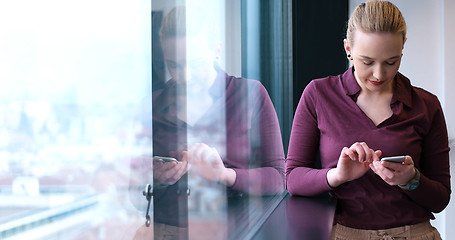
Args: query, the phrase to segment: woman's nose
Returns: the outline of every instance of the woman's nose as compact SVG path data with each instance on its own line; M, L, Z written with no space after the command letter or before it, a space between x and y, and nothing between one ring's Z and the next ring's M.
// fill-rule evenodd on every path
M384 79L386 75L386 71L385 67L384 67L380 65L379 65L374 69L373 76L374 77L380 81L384 81Z

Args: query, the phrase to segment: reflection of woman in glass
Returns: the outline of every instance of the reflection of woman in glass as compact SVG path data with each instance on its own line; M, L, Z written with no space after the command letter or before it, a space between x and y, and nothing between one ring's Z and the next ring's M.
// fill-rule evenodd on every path
M153 92L153 156L174 157L178 162L154 162L153 167L155 222L173 226L186 227L187 209L185 198L187 193L188 169L212 184L224 184L228 190L228 196L245 194L264 195L281 194L284 190L284 156L279 125L274 107L264 87L257 81L229 76L221 70L217 62L221 47L215 34L219 29L210 29L214 22L193 9L186 11L184 7L176 7L164 19L160 34L165 61L172 78L166 82L163 88Z
M208 34L212 34L209 28L198 24L197 29L184 27L186 19L185 8L176 8L169 13L162 26L161 34L164 56L172 79L167 82L164 89L154 92L153 98L154 138L154 154L174 157L184 163L190 159L193 168L198 168L207 179L221 182L234 190L261 195L281 193L284 189L282 170L284 162L280 130L274 108L264 87L257 81L229 76L220 69L216 61L219 57L220 47ZM168 165L165 170L176 174L159 174L153 178L160 184L169 185L178 180L184 171L180 170L179 163L168 162L157 164ZM166 138L166 133L177 134L185 140L185 136L188 132L192 132L192 138L182 145L173 145L172 137ZM205 168L209 165L213 167L208 169L216 174L206 173ZM203 21L211 21L202 18L199 24Z
M450 196L449 150L447 132L443 113L437 97L420 88L413 87L408 79L398 72L406 39L406 24L398 8L388 1L369 1L358 6L349 20L345 48L348 59L353 61L354 66L341 75L312 81L305 89L295 114L288 155L286 173L288 191L294 195L310 196L329 191L338 201L333 234L339 239L368 239L367 235L377 235L412 239L416 237L427 236L431 239L439 239L439 234L430 224L429 220L434 218L432 212L440 212L447 206ZM389 157L398 155L406 156L401 163L380 161L380 157ZM322 169L313 168L319 151Z

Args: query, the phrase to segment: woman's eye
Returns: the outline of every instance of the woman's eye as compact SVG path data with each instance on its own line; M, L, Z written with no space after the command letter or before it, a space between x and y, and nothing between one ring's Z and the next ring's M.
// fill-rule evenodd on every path
M391 66L395 65L396 62L386 62L386 64Z
M366 65L372 65L373 62L369 62L363 61L363 64Z

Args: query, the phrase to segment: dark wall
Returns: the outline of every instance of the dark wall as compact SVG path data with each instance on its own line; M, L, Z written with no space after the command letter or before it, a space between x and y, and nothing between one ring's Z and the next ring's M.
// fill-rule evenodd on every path
M347 61L343 46L343 40L345 36L346 25L348 17L348 0L293 0L293 6L292 10L293 18L293 98L294 112L299 101L304 88L312 79L319 78L331 75L337 75L343 73L347 68Z
M280 124L284 148L286 152L290 135L293 113L293 109L292 84L293 80L292 65L292 0L242 0L242 64L242 76L247 78L260 80L268 92L274 105Z
M348 16L348 0L242 0L242 77L260 80L267 90L274 104L280 123L284 148L286 153L291 130L294 113L304 88L313 79L343 73L347 68L347 60L343 48L343 40L345 36L345 27Z

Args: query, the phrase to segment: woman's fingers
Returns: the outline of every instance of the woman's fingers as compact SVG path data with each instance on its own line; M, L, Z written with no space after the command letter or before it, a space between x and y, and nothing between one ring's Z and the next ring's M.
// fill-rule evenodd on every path
M393 185L405 184L415 174L413 168L413 161L410 156L406 156L404 163L397 163L385 161L374 161L370 166L371 169L386 182L390 185L395 186Z
M412 157L407 155L405 158L405 160L403 162L404 165L414 165L414 163L412 159Z
M342 156L344 155L348 156L351 160L357 161L357 154L351 149L352 147L351 145L351 148L345 147L342 149Z
M382 151L380 150L376 150L375 152L375 156L373 156L373 161L379 161L381 156L382 156Z
M348 152L347 151L349 157L353 160L361 162L371 162L379 159L374 150L370 148L369 147L365 142L356 142L348 149L352 151L352 153Z

